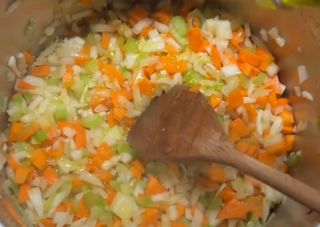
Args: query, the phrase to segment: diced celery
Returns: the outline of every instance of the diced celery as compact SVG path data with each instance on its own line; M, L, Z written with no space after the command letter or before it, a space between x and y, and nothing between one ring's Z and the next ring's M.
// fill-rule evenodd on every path
M186 73L183 77L183 81L189 85L191 86L199 84L201 79L201 75L194 71L190 71Z
M248 227L262 227L261 222L260 224L259 218L258 218L255 216L251 214L249 219L245 226Z
M99 70L99 66L97 60L91 60L85 64L85 70L90 73L94 73L98 71Z
M187 32L188 26L187 28L187 24L184 18L180 16L176 16L172 17L172 18L170 22L170 27L174 30L181 36L185 36Z
M16 152L32 152L33 150L32 146L27 143L20 142L18 143L14 143L13 146Z
M287 161L287 165L290 167L295 166L300 162L301 156L296 153L297 152L294 152L290 153L290 154Z
M87 87L91 88L95 86L96 86L96 82L94 78L91 76L84 73L81 73L80 75L80 79Z
M129 80L131 77L131 72L128 68L124 67L121 67L120 70L123 76L124 74L125 78Z
M101 123L102 125L103 119L103 117L101 115L95 114L90 116L89 116L82 119L82 125L86 128L92 129L98 127Z
M138 45L139 49L140 50L144 52L150 53L155 52L160 52L164 51L165 45L164 41L162 40L141 40Z
M114 216L111 211L109 211L100 207L96 206L97 207L92 207L90 210L93 218L95 218L99 220L99 221L107 226L108 226L112 225L113 217Z
M35 134L32 139L37 143L35 144L41 144L45 141L47 140L48 136L47 132L45 130L41 129L36 133Z
M134 216L135 216L138 211L139 213L139 208L133 198L126 195L120 192L118 192L115 197L113 201L111 206L111 210L118 216L122 219L124 220L128 220Z
M95 36L95 34L91 33L89 33L86 38L86 43L87 43L91 45L96 45L97 44L97 40Z
M138 53L138 44L136 39L131 38L130 40L129 38L123 47L123 51L124 49L125 53Z
M85 196L83 196L86 207L90 208L94 206L98 206L100 208L104 209L106 207L106 203L105 199L101 196L92 192L88 192L83 195Z
M223 203L222 202L221 198L218 196L214 196L216 197L211 198L208 205L208 209L213 210L217 210L221 208Z
M133 186L130 181L126 181L128 182L122 182L120 185L119 191L122 192L122 193L127 195L131 195L133 191Z
M119 154L123 153L127 153L131 154L132 157L135 157L136 156L136 152L131 148L127 142L121 142L123 143L118 143L116 147L116 149Z
M111 180L109 183L110 187L115 190L118 191L120 190L121 184L121 183L115 180Z
M57 77L51 76L46 80L46 83L51 86L56 86L60 84L61 83L61 79Z
M57 100L54 104L55 106L54 115L53 115L56 121L62 120L66 120L68 117L68 112L66 104L61 100Z
M266 79L267 79L267 75L264 73L260 73L260 74L253 78L252 81L255 85L259 86L265 83Z
M135 62L135 66L138 67L140 65L141 61L148 58L149 56L149 54L144 52L140 52L137 57Z
M139 198L137 201L137 203L139 206L146 207L153 207L154 205L153 201L149 198L147 197L141 197L143 198Z
M25 100L23 96L20 94L13 96L12 100L9 105L9 112L8 110L9 116L9 120L13 122L18 121L21 117L22 115L26 113L27 109L27 105Z

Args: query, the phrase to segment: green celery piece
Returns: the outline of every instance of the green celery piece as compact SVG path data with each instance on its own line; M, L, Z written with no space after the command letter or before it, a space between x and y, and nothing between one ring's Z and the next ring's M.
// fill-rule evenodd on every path
M199 84L201 79L201 75L194 71L190 71L186 73L183 77L183 81L189 85L191 86Z
M140 64L142 60L149 58L149 54L144 52L140 52L137 57L135 61L135 67L139 67Z
M58 78L53 76L50 76L46 81L47 84L51 86L56 86L60 84L61 80L61 79Z
M27 109L27 105L25 100L23 96L20 93L19 95L15 95L12 99L12 100L9 105L9 109L12 110L13 110L9 117L9 120L13 122L20 120L20 119L25 112L26 114Z
M149 207L154 207L154 202L148 197L145 198L144 196L143 198L139 198L137 201L137 204L142 207L146 207L151 208Z
M83 199L84 197L84 202L86 206L86 207L90 208L94 206L96 206L103 209L107 206L105 199L103 198L99 195L92 192L88 192L84 194Z
M37 144L41 144L48 139L48 135L46 131L42 129L40 129L33 137L34 141L35 140Z
M127 53L138 53L138 43L136 39L131 38L130 40L129 38L123 47L124 51Z
M56 121L62 120L66 120L68 117L68 112L66 104L61 100L57 100L54 105L55 105L54 115L53 113L53 115Z
M136 155L135 151L131 148L127 142L121 142L123 143L119 143L116 147L116 151L120 154L123 153L127 153L131 154L132 157L135 157Z
M93 33L89 33L86 38L86 43L90 44L91 45L96 45L97 43L97 41L95 35Z
M121 67L120 70L122 74L122 76L123 74L126 79L130 79L131 77L131 72L128 68L124 67Z
M82 125L86 128L92 129L97 127L101 124L103 123L103 117L97 114L93 115L92 115L82 119Z
M115 190L118 191L120 190L121 184L121 183L115 180L111 180L109 183L110 187Z
M90 60L90 61L86 63L84 67L85 67L85 70L89 73L94 73L98 71L99 69L99 65L97 61L98 60Z
M27 152L31 152L33 151L33 147L31 146L27 143L21 142L17 142L19 143L14 143L13 146L15 150L15 151L19 152L20 151Z
M98 207L94 207L90 209L93 217L99 219L99 221L106 225L106 226L110 226L112 224L113 216L114 216L111 211L107 210L103 208Z
M266 79L267 79L267 75L265 73L261 73L259 74L255 77L254 77L252 81L255 85L259 86L265 83Z
M187 32L188 29L187 24L184 18L180 16L176 16L172 17L172 18L170 22L170 27L174 30L181 36L185 36Z
M80 74L80 79L84 84L90 88L95 87L96 83L96 82L90 75L83 73Z
M300 155L296 154L298 153L292 152L289 156L287 161L287 165L290 167L297 166L295 165L299 164L301 158Z

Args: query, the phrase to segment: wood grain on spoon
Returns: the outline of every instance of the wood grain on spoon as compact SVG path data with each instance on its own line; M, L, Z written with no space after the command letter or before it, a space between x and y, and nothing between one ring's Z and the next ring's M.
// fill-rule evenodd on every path
M224 132L222 127L218 120L218 116L202 94L193 92L183 85L175 87L165 94L160 97L153 100L151 104L141 116L130 131L128 137L128 141L133 148L138 152L138 156L143 160L148 161L185 161L198 160L211 161L232 166L262 181L315 211L320 212L320 192L286 174L263 164L256 160L238 151L230 141Z

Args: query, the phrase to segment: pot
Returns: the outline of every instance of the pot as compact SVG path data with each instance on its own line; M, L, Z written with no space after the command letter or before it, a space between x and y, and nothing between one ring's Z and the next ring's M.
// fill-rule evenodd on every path
M318 119L320 112L320 9L313 8L269 10L256 5L253 0L231 0L227 1L219 0L221 6L232 14L246 21L251 25L254 34L259 35L262 28L268 30L274 26L278 28L281 34L286 40L286 44L282 49L271 39L265 44L274 54L280 67L280 79L287 87L287 94L293 107L295 116L297 122L307 122L308 127L297 135L298 139L295 150L301 150L302 155L301 162L298 166L290 170L290 174L304 182L320 190L320 182L318 174L320 170L320 148L319 144L320 132ZM2 30L0 38L0 95L10 96L13 85L5 76L7 69L7 62L10 56L15 54L19 51L27 49L40 50L38 42L43 34L44 27L49 24L54 16L54 9L59 5L59 0L43 0L39 1L29 0L21 1L20 6L10 13L5 13L10 2L3 0L0 3L0 26ZM320 223L320 215L310 211L301 205L288 198L274 212L274 217L270 219L268 225L273 227L282 226L315 226ZM303 90L309 91L314 96L314 102L295 96L294 86L299 85L297 69L297 65L306 65L309 77L301 86ZM0 221L6 226L21 226L23 223L15 223L4 207L6 203L11 203L2 186L0 192ZM35 31L31 39L24 37L24 30L31 18L34 22ZM0 119L0 129L4 130L6 126L6 115L2 112Z

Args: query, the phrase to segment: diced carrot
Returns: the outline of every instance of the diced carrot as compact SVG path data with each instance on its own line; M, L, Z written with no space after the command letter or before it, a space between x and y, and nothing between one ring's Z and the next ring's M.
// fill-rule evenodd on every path
M257 54L253 53L246 49L242 48L241 48L239 52L239 59L244 62L246 62L256 67L258 67L261 63L262 60L261 59Z
M61 203L56 209L55 212L68 212L71 208L71 203L69 202L65 202Z
M259 48L259 46L256 50L256 54L261 60L261 62L259 66L259 69L263 71L266 71L267 69L274 60L274 58L270 53L269 51L264 48Z
M262 218L263 212L263 200L262 196L251 196L247 198L244 201L248 207L250 213L252 213L255 217Z
M216 45L213 45L211 48L211 58L213 62L216 69L219 70L220 70L222 66L222 62L217 48Z
M252 104L245 104L243 105L247 113L248 119L251 122L255 121L257 115L257 111L256 107Z
M32 171L33 169L32 167L19 165L16 169L15 174L15 183L20 184L26 183L25 182L28 176Z
M90 102L90 106L92 110L95 110L96 107L100 105L106 106L107 104L107 99L106 97L98 96L93 96Z
M274 77L268 79L267 84L268 85L273 89L275 90L276 94L282 94L283 90L283 85L280 83L279 78L277 75L272 76Z
M285 138L286 138L286 142L288 151L290 151L294 148L295 140L295 135L286 135Z
M19 135L22 130L23 130L24 126L24 124L19 122L14 122L11 124L9 135L9 139L8 137L9 142L16 142L20 140Z
M105 143L104 143L102 144L101 144L98 148L96 152L96 155L103 159L104 160L108 160L112 158L113 154L113 153L110 147Z
M188 33L187 35L189 43L190 48L195 52L203 52L207 46L208 45L208 41L203 37L201 29L198 27L193 27Z
M28 194L30 189L31 189L30 185L26 184L22 184L19 189L19 193L18 198L19 203L26 203L28 201L29 197L29 195Z
M160 217L161 213L159 209L155 208L145 208L144 212L142 214L141 221L141 225L144 227L152 226L157 222Z
M76 190L82 189L85 184L84 182L76 177L73 177L71 182L72 184L72 188Z
M53 149L49 150L48 154L47 152L48 156L49 156L55 159L58 159L62 157L64 153L65 146L64 141L60 140L59 143L59 147L57 149Z
M237 199L232 199L232 200L226 203L217 215L218 219L222 220L237 219L241 219L239 220L245 219L249 211L249 209L247 205L244 202L236 200Z
M177 62L177 68L178 72L183 73L187 72L188 68L188 66L187 61L183 60L181 60Z
M209 190L213 190L217 188L218 186L218 184L217 183L212 181L206 177L202 176L199 176L197 179L198 183L204 188Z
M46 218L42 219L39 221L43 226L48 227L56 227L56 225L51 218Z
M197 1L195 0L186 0L182 6L180 10L180 14L184 17L186 17L189 12L196 7L197 3Z
M67 88L71 88L74 82L73 79L74 75L72 66L68 65L65 70L65 72L63 76L63 85Z
M125 117L127 113L126 109L122 107L118 107L113 109L111 110L113 111L111 111L115 120L118 122L121 122Z
M159 181L156 177L150 177L147 185L146 191L146 195L152 196L158 194L162 193L166 191L162 184Z
M233 37L232 35L231 43L235 48L239 49L240 47L243 43L245 39L245 33L243 27L240 27L240 28L233 32Z
M112 113L110 111L107 116L107 121L110 127L111 126L112 127L113 126L117 124L117 123Z
M48 76L51 72L51 69L49 65L42 65L40 66L32 67L31 70L31 74L34 76L40 77L44 77Z
M187 225L181 222L177 221L171 223L171 227L187 227Z
M222 183L226 181L226 176L223 170L220 165L216 164L212 164L210 165L209 176L208 174L209 179L217 183Z
M125 79L125 78L121 73L115 66L110 64L100 63L100 69L102 73L107 75L110 79L112 82L116 80L119 84L120 86L124 85Z
M101 39L103 48L108 49L110 44L110 38L111 38L109 33L103 33Z
M276 157L275 156L275 155L268 153L270 152L265 152L261 151L258 154L257 159L261 162L267 165L272 166L274 165Z
M236 194L231 187L227 185L220 193L220 196L223 201L224 202L226 203L230 201L234 198Z
M172 56L160 56L160 61L161 67L165 70L171 75L173 75L179 72L184 73L187 69L187 62L185 61L178 61Z
M243 103L243 99L246 95L246 91L245 91L241 89L237 89L233 91L232 91L227 98L228 103L228 107L232 110L237 108L241 106Z
M277 94L275 90L276 89L272 89L268 97L268 101L272 108L276 108L277 106Z
M112 189L108 187L106 191L107 195L107 198L106 199L108 204L111 205L116 195L116 192L112 190Z
M35 86L29 83L24 80L21 79L17 81L17 89L22 90L35 90L36 88Z
M102 182L103 183L106 185L113 179L113 176L109 170L103 170L105 171L100 171L100 172L98 176L99 178Z
M48 185L52 185L53 184L58 180L58 176L55 170L51 167L47 167L43 172L43 176L46 180L48 184Z
M36 167L41 170L42 170L46 167L47 157L46 153L45 151L41 149L38 149L34 151L31 155L31 163Z
M268 101L268 97L266 96L261 96L256 99L256 103L258 106L259 107L265 107Z
M221 99L216 96L212 95L210 98L210 103L213 108L215 108L221 103Z
M166 44L166 48L165 46L167 52L168 52L169 55L173 55L174 56L178 54L179 52L176 48L169 44Z
M282 112L278 115L282 118L282 122L284 126L292 126L294 123L294 116L292 111L288 111L286 110Z
M177 213L177 219L178 219L184 216L185 214L185 206L184 205L179 203L179 204L176 205Z
M250 132L250 130L244 123L240 118L238 118L236 119L230 123L230 132L229 132L231 139L235 141L238 140L243 137L247 136Z
M139 83L139 87L141 92L145 95L149 97L152 97L153 96L155 91L155 87L154 83L152 83L149 79L145 78L143 78L137 83Z
M245 142L241 141L237 142L239 143L235 143L237 144L235 145L238 150L244 153L245 153L247 152L249 148L249 144Z
M34 56L28 51L23 51L23 53L25 60L28 65L31 65L34 61Z
M155 65L151 65L147 66L143 68L144 73L145 77L146 75L149 79L150 77L156 70Z
M147 38L149 34L149 33L152 29L149 27L145 27L145 29L144 27L140 33L140 38Z
M204 214L203 217L201 225L205 227L209 226L209 220L208 215Z
M259 74L260 70L257 68L246 62L240 61L238 61L238 66L241 72L247 76L252 77L256 76Z
M148 13L147 9L142 6L138 4L136 5L135 6L135 7L130 10L128 14L129 18L133 20L136 23L145 18L148 17L149 13Z
M282 133L287 134L293 134L295 131L293 126L284 126L282 130Z
M170 13L166 10L162 9L163 10L159 10L153 14L153 17L158 21L162 23L167 24L170 22L171 18L171 17Z
M248 149L245 153L250 156L254 157L256 153L257 149L258 151L259 145L257 144L250 144Z
M139 180L141 180L144 170L144 167L142 163L138 160L134 160L132 163L132 167L130 168L130 172Z
M80 66L84 66L85 64L91 60L91 58L83 56L79 56L75 58L75 64Z
M281 142L275 145L270 146L266 148L266 151L269 153L276 155L280 155L286 153L288 151L289 151L287 144L285 139L284 138Z
M289 99L287 98L280 98L276 101L278 102L277 105L280 106L285 106L289 104Z
M77 209L75 213L75 216L78 218L88 218L90 216L90 212L87 208L85 204L84 199L82 198L79 203L77 207Z
M18 162L11 157L8 157L7 159L7 163L12 170L15 171L16 171L19 166L19 163L16 163Z
M121 97L122 97L128 100L129 101L131 101L133 98L132 93L131 93L126 90L121 90L123 91L116 91L111 93L111 103L113 106L114 107L118 107L119 103L120 96Z
M30 125L25 125L24 129L20 132L20 136L19 136L21 141L25 141L34 135L40 128L39 124L37 123L33 123Z
M86 129L81 125L80 121L75 121L73 125L73 129L77 132L76 133L74 137L74 140L75 144L78 149L85 148L87 147L87 140Z
M80 52L80 56L89 57L90 55L91 50L91 46L86 44L85 46L84 44L84 46Z

